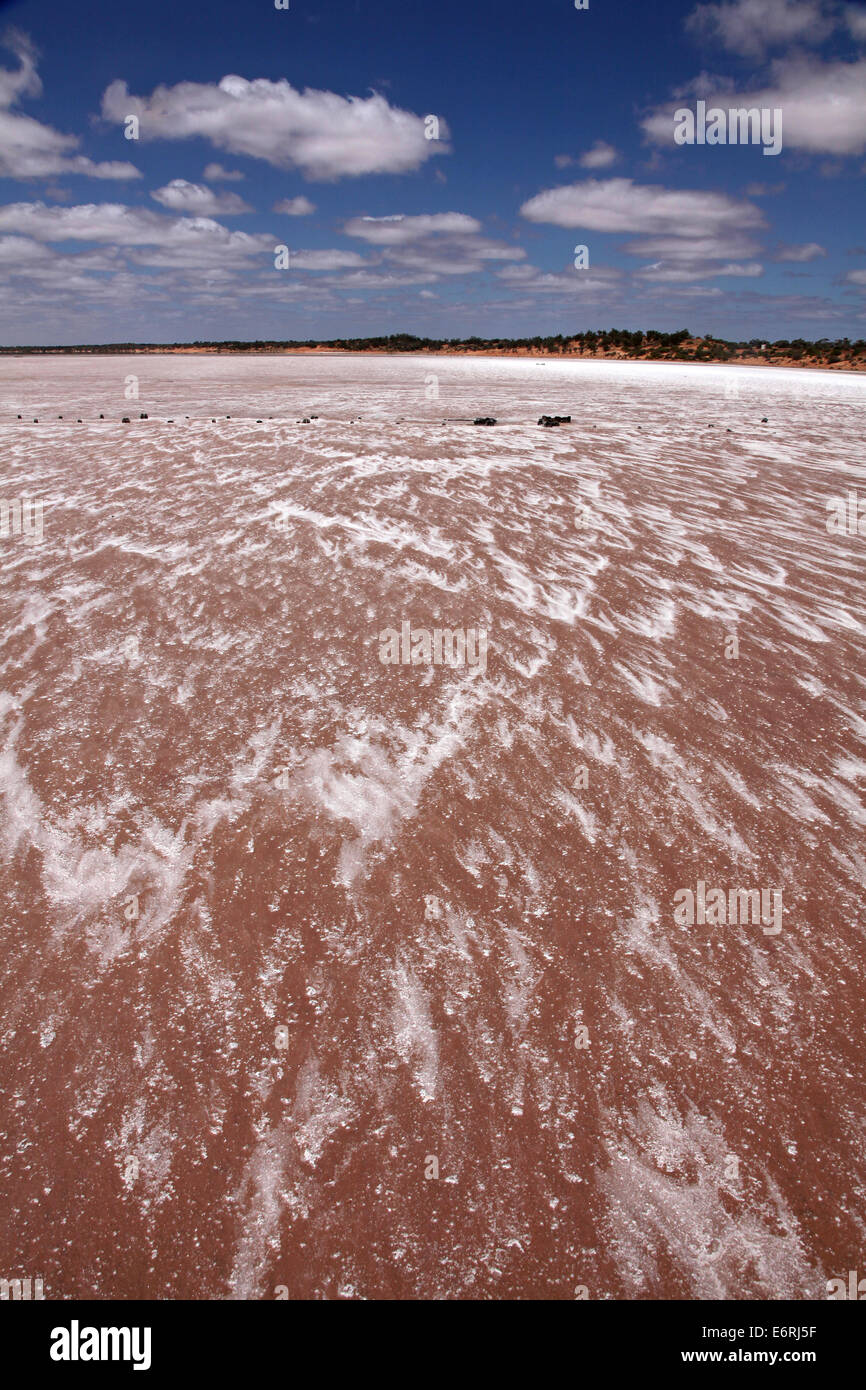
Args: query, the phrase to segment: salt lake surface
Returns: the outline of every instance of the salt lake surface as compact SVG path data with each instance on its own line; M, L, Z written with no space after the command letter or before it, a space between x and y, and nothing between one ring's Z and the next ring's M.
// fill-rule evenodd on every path
M765 369L454 358L156 357L0 359L0 499L42 502L41 533L0 538L0 934L0 1274L44 1277L46 1298L809 1298L863 1261L866 1118L862 1036L866 861L866 536L827 532L828 501L865 494L866 376ZM487 662L457 667L380 662L380 632L410 628L485 630ZM674 897L698 886L781 893L782 931L752 921L681 923ZM539 428L540 414L571 414L571 426Z

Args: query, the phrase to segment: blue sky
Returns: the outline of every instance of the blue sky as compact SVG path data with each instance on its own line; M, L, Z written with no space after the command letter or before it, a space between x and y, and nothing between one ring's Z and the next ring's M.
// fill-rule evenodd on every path
M435 4L373 0L292 0L286 11L265 0L195 5L149 0L148 6L23 0L0 10L0 328L2 343L329 337L409 332L430 336L564 334L594 327L679 328L731 338L866 337L866 238L863 185L866 156L866 6L817 0L725 0L717 4L593 0L581 11L570 0L436 0ZM696 109L699 98L710 108L782 110L782 151L768 156L760 144L676 144L674 110ZM587 246L589 265L575 269L575 246ZM276 268L276 247L288 247L288 268Z

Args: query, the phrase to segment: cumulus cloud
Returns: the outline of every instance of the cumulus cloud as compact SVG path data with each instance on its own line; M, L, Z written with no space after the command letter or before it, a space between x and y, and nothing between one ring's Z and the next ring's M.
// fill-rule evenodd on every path
M849 272L846 276L846 281L858 285L862 285L866 286L866 268Z
M606 168L617 162L619 158L619 154L615 147L604 141L598 139L592 147L581 156L578 161L581 167L593 169Z
M94 272L110 271L111 285L124 284L123 299L136 284L135 270L160 270L160 277L148 279L148 295L165 294L169 302L183 302L188 308L247 296L296 301L309 283L314 300L319 291L393 291L436 283L445 277L479 272L494 263L524 257L524 250L478 235L476 220L455 213L420 219L411 237L370 248L369 258L352 249L290 249L289 275L273 275L273 259L278 236L233 232L208 216L171 216L145 208L106 203L59 207L40 202L22 202L0 207L0 265L19 278L24 304L29 280L31 294L40 281L46 289L53 285L58 263L64 260L64 273L84 297L111 299L108 276L102 288ZM72 254L47 247L47 243L92 243L88 249Z
M787 46L794 43L821 44L835 27L821 0L734 0L727 4L699 4L686 20L686 30L699 39L716 41L730 51L744 57L761 58L769 48Z
M243 181L245 176L241 171L225 169L223 165L217 162L207 164L204 170L203 176L206 182L236 182Z
M730 236L741 237L744 231L763 226L764 220L761 211L749 202L718 192L669 189L658 185L638 185L626 177L604 180L589 180L544 191L522 205L520 211L528 220L573 229L581 228L601 232L630 232L682 237Z
M399 266L440 275L461 275L475 273L484 268L485 261L520 260L526 255L522 248L509 246L481 237L448 237L392 250L387 253L389 261Z
M304 216L312 214L315 210L315 205L303 195L290 199L284 199L276 203L273 208L274 212L290 216Z
M10 236L0 236L0 265L7 269L21 266L32 267L34 263L43 262L51 259L52 253L45 245L26 237Z
M849 5L844 8L844 19L849 32L854 39L861 42L866 41L866 7Z
M123 269L123 261L114 248L106 248L61 254L44 244L26 238L12 237L0 237L0 263L8 279L15 279L19 284L25 281L51 290L90 289L96 282L87 276L89 272L110 273Z
M0 206L0 230L9 230L47 241L81 240L110 242L120 245L133 245L159 241L161 237L170 233L176 222L156 212L131 208L121 204L81 204L70 207L50 207L42 202L20 202Z
M433 234L474 234L480 232L482 224L470 216L454 212L409 216L401 214L379 217L364 216L351 219L344 226L345 234L363 239L372 243L385 246L395 246L418 240Z
M227 272L232 269L246 270L265 258L273 265L274 237L263 234L254 235L238 231L232 232L209 218L180 218L173 221L157 236L143 237L129 253L129 260L136 265L187 270L199 273L206 269L211 275L215 272Z
M121 204L82 204L70 207L50 207L42 202L20 202L0 206L0 231L12 231L44 241L86 240L111 242L121 245L141 244L159 240L162 231L174 225L173 221L156 212L133 209Z
M537 293L576 294L583 297L598 297L619 290L623 279L622 271L609 267L590 267L579 272L573 269L555 272L544 272L533 265L509 265L496 272L498 279L521 291Z
M723 291L716 287L707 287L695 285L687 288L676 288L664 287L664 294L666 300L674 296L688 298L716 298L721 296ZM655 288L657 293L662 287L657 285ZM649 285L651 292L654 286Z
M699 262L734 259L752 256L758 251L758 244L755 239L745 234L739 235L729 233L717 236L662 236L642 238L625 244L623 248L627 253L655 260Z
M775 259L779 261L797 262L801 263L808 262L827 255L826 249L818 243L810 242L811 243L782 245L778 249Z
M290 268L308 271L322 272L348 268L362 267L365 263L363 258L358 253L335 249L325 250L303 250L290 253Z
M352 271L330 282L335 287L343 289L390 290L421 284L435 283L439 277L433 272L428 270L419 272L399 271L391 271L386 267L382 269L367 269Z
M18 59L19 66L17 71L0 69L0 106L7 108L17 103L21 96L39 97L42 93L43 87L36 68L36 51L29 36L14 28L5 32L2 43L3 47Z
M684 284L722 276L754 278L764 274L760 261L748 259L759 247L752 233L765 225L762 212L750 203L722 193L671 189L653 185L638 185L628 178L589 180L542 193L524 205L521 212L531 220L569 228L614 233L630 232L644 234L624 245L625 252L650 262L634 273L645 284Z
M203 185L196 184L181 178L175 178L163 187L151 192L151 197L169 210L182 213L189 213L201 216L239 215L253 210L235 193L215 193Z
M408 215L398 214L382 217L357 217L346 223L343 230L347 235L360 238L381 249L381 255L389 271L393 265L397 274L408 273L424 280L430 277L457 276L476 273L484 269L487 262L524 259L525 250L480 235L481 223L473 217L455 212L437 214Z
M208 265L218 267L249 265L256 257L273 256L273 236L232 232L214 220L202 217L173 218L147 209L132 208L119 204L85 204L68 207L50 207L41 202L11 204L0 207L0 233L15 234L46 242L77 241L104 243L112 247L126 248L135 263L148 266L201 268Z
M683 261L671 263L660 262L638 269L634 274L647 282L667 284L686 283L719 277L757 278L763 274L763 267L759 262L712 264L698 261L691 263Z
M774 60L767 84L752 90L736 93L719 82L714 93L711 81L700 79L700 95L706 98L709 107L783 109L783 146L818 154L858 155L866 151L866 59L823 63L811 56ZM677 101L663 104L642 121L642 126L649 139L659 144L674 145L674 112L683 102Z
M101 112L106 120L121 124L130 113L139 116L141 139L184 139L198 136L206 138L218 149L261 159L278 168L299 167L310 179L327 180L373 173L404 173L416 169L432 156L447 151L447 126L440 118L440 140L426 139L424 118L391 105L378 93L367 98L343 97L328 91L294 89L286 80L247 79L231 74L216 84L184 82L171 87L160 86L148 97L131 96L125 82L115 81L104 92Z
M36 53L30 40L22 33L14 30L6 35L5 46L18 60L18 70L0 69L0 176L14 179L27 180L63 174L75 174L101 179L132 179L140 177L139 171L130 163L123 161L96 162L74 152L80 144L78 137L61 133L32 118L10 110L24 97L38 97L42 92L42 84L36 69Z

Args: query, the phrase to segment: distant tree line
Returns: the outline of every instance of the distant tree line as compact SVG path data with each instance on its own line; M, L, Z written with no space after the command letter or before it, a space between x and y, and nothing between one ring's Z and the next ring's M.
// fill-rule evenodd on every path
M124 354L183 349L207 349L219 352L262 353L321 348L354 352L373 351L398 353L455 351L482 352L534 351L548 355L606 354L611 352L651 360L728 361L747 356L830 363L866 358L866 341L782 339L767 343L759 339L733 342L709 336L694 338L687 328L673 332L609 329L566 335L484 339L477 337L442 339L403 334L361 338L243 341L239 340L201 341L168 344L142 343L85 344L54 346L0 346L0 354Z

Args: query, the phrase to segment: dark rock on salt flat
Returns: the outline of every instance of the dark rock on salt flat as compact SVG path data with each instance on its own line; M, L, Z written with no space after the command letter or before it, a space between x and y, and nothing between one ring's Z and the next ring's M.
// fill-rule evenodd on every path
M768 421L768 417L762 417L762 423L767 423Z
M122 417L122 423L130 423L130 417Z
M147 419L149 418L147 414L148 413L140 413L139 419Z
M558 426L565 423L571 423L572 416L553 416L543 415L538 419L538 424L547 427L551 427Z
M496 424L496 419L492 417L479 417L473 420L474 425L492 426Z

